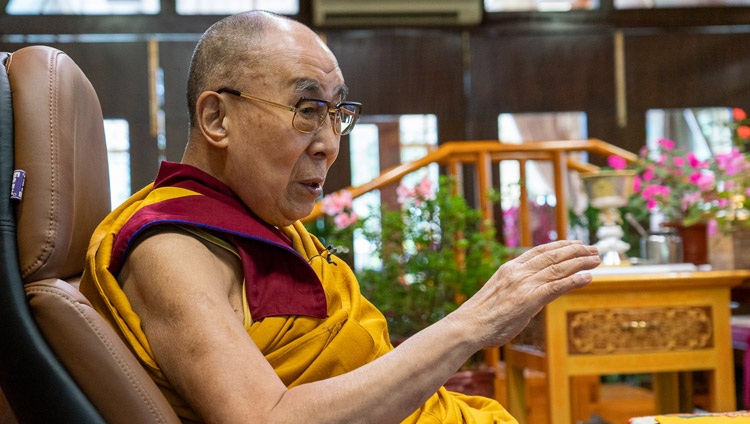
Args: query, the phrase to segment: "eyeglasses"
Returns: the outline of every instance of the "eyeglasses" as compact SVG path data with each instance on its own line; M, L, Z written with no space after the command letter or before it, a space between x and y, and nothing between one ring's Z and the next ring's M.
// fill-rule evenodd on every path
M294 129L302 133L311 133L320 128L326 117L330 116L334 133L338 135L346 135L350 133L358 119L362 109L361 103L345 101L335 105L330 102L320 99L301 97L294 106L289 106L263 99L226 87L217 90L217 93L227 93L264 104L293 112L292 125Z

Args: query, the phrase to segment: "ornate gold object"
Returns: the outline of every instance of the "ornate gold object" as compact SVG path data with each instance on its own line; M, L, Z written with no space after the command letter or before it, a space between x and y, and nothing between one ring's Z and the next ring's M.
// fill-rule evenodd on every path
M622 240L624 233L620 224L622 224L619 208L626 205L632 191L633 181L635 170L605 170L592 173L582 174L581 177L585 185L591 206L600 210L599 218L601 225L597 230L597 236L598 240L596 244L604 266L616 266L629 264L626 258L625 253L631 246Z
M623 309L601 309L568 312L567 317L569 336L568 350L570 354L605 354L653 351L672 351L705 349L713 346L712 315L711 306L678 306L674 307L663 307Z

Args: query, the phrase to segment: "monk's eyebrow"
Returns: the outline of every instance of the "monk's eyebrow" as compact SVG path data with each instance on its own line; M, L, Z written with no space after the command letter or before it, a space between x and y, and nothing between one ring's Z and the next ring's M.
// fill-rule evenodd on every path
M301 96L315 97L319 97L323 96L323 91L320 85L317 81L308 79L300 79L295 82L295 92ZM340 84L335 91L335 95L341 100L345 99L349 89L345 84Z

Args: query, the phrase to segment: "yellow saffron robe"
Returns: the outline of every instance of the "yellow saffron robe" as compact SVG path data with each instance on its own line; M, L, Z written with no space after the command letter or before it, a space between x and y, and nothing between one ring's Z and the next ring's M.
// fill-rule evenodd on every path
M245 307L245 329L283 382L289 387L324 379L345 373L371 361L391 350L385 318L373 305L362 296L355 276L345 262L335 257L336 267L328 262L324 246L313 236L309 234L300 222L280 230L290 243L290 249L307 262L317 276L325 297L325 316L289 315L270 314L259 319ZM87 253L86 267L80 286L81 290L130 347L184 421L201 421L164 376L141 327L140 318L132 309L116 278L116 270L112 271L112 251L118 249L117 233L141 210L176 199L180 202L204 201L213 196L210 192L197 187L220 184L211 177L185 165L169 163L162 166L156 183L141 190L108 216L96 229ZM443 387L406 419L403 423L516 423L496 400L450 392ZM170 185L173 181L161 175L186 173L191 183ZM178 220L164 219L165 224L190 225L190 221L181 215ZM197 231L216 230L215 226L197 222ZM232 231L230 241L243 236ZM126 249L117 260L122 262L127 253ZM246 277L247 286L255 284ZM287 260L282 266L290 267ZM274 246L263 248L273 250Z

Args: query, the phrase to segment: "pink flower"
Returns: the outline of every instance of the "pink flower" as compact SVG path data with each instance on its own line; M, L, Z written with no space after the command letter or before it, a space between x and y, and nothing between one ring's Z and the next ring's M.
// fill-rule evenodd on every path
M341 230L346 228L355 223L359 218L357 214L353 211L350 213L340 213L334 217L334 224L336 225L337 229Z
M346 190L342 190L325 196L321 202L321 207L324 213L329 216L334 216L340 214L346 210L351 210L352 206L352 195L350 191Z
M434 193L432 189L432 182L426 174L415 186L414 188L409 188L402 184L397 187L397 202L400 204L405 204L409 199L413 199L414 206L420 206L424 200L426 200L434 198Z
M739 151L737 147L734 147L730 153L726 154L721 154L716 156L716 162L720 169L728 176L734 176L741 172L746 165L745 158Z
M691 206L697 203L701 200L701 192L694 192L692 193L688 193L684 195L681 204L681 211L685 211Z
M643 180L646 181L651 181L653 180L655 175L654 168L654 167L650 165L644 171L642 175Z
M681 157L674 157L673 160L674 165L675 165L678 167L683 167L685 163L685 159Z
M432 198L433 194L432 187L432 182L427 174L425 175L415 187L415 192L417 196L423 199L427 199Z
M708 191L713 190L716 184L715 175L716 174L708 172L710 173L702 173L697 182L698 188L702 191Z
M633 181L633 191L637 193L638 191L639 193L642 187L642 181L640 176L639 175L635 175Z
M741 121L747 118L747 114L746 113L743 109L737 108L733 108L733 114L734 120L739 121Z
M415 191L409 188L402 184L397 187L397 201L399 204L403 204L410 198L415 197Z
M657 185L653 185L645 188L642 194L644 198L648 201L655 200L660 197L668 197L670 192L670 188L666 186Z
M706 173L699 171L697 171L689 176L689 182L695 185L702 191L707 191L713 189L715 181L715 177L713 173Z
M657 143L660 146L665 150L670 151L668 150L673 150L675 146L675 142L673 140L665 139L659 139Z
M609 166L616 170L621 170L626 168L627 166L627 161L623 158L619 156L614 155L610 155L607 159L608 163Z
M701 161L696 157L694 153L690 152L686 156L689 166L694 169L708 169L710 164L706 161Z

